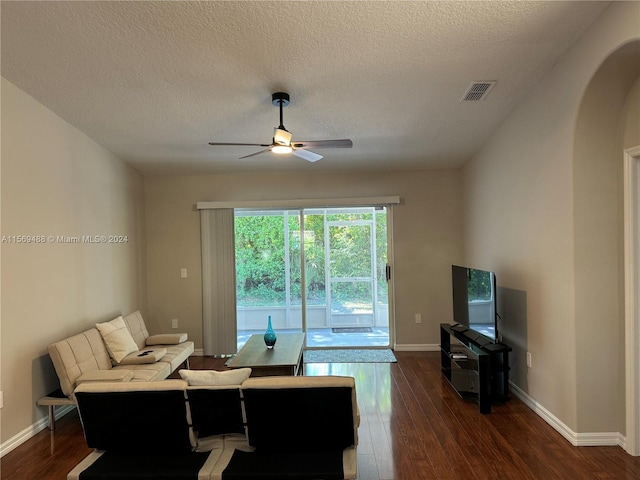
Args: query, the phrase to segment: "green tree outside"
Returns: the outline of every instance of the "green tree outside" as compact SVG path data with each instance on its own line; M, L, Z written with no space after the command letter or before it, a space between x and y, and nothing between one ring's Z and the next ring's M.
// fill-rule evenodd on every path
M370 228L360 225L348 225L349 220L375 220L376 264L378 298L385 304L388 296L385 274L385 267L387 262L386 213L373 213L372 208L365 212L359 209L346 214L343 209L337 213L306 213L303 236L305 253L307 305L324 305L326 301L325 256L325 220L347 222L347 225L330 226L328 231L332 255L330 269L331 276L336 278L355 277L369 277L371 273L370 255L362 255L371 250ZM239 306L251 307L284 306L287 300L286 281L285 214L238 215L235 219L236 275L237 301ZM300 217L298 211L288 214L290 281L289 297L292 305L301 305L300 230ZM345 282L336 284L333 293L333 301L370 302L371 294L370 286L365 282Z

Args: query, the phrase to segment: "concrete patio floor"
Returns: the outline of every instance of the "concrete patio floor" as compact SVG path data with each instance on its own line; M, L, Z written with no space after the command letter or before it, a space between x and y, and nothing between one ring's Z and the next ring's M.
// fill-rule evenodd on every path
M338 347L345 348L389 347L389 328L377 327L371 327L371 332L358 332L334 333L331 328L311 329L308 331L306 336L307 348L334 348ZM243 346L252 334L264 334L264 331L250 330L238 330L238 350ZM299 333L300 330L277 329L275 334L284 333Z

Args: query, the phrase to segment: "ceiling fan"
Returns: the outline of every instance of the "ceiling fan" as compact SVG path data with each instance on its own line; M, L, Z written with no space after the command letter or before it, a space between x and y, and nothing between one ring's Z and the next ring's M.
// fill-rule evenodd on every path
M282 92L277 92L272 94L272 101L273 105L278 106L280 114L280 123L278 127L274 128L274 134L271 144L246 143L233 143L209 142L209 145L218 146L245 146L268 147L260 151L241 157L241 159L250 157L269 152L280 154L286 154L291 153L310 162L314 162L324 157L314 152L307 150L309 148L351 148L353 144L350 139L327 140L305 141L291 141L293 135L283 126L283 108L290 104L290 97L288 93Z

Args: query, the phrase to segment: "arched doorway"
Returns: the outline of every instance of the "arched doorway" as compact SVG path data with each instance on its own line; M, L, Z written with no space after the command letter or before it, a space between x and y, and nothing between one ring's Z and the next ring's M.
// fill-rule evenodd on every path
M619 47L601 65L593 76L584 94L576 121L573 162L575 273L575 291L577 374L578 432L621 432L619 442L631 455L640 455L640 428L639 424L640 388L638 357L640 330L637 317L630 321L627 311L637 309L639 282L630 287L624 283L635 278L637 267L630 263L627 251L637 252L637 210L629 214L630 205L623 201L624 194L635 198L633 188L637 193L637 185L627 180L623 172L624 150L640 144L640 129L638 125L638 98L640 86L640 41L636 40ZM633 241L634 247L625 248L625 242ZM634 235L629 237L630 228Z

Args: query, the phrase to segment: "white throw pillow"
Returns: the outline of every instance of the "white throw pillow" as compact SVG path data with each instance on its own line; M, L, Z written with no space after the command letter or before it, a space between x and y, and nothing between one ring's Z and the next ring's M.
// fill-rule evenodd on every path
M95 324L103 339L111 357L116 363L120 363L123 358L129 354L138 350L137 345L125 324L123 317L120 316L109 322Z
M251 373L251 368L241 368L227 371L203 370L180 370L179 373L182 378L187 381L190 386L219 386L240 385L247 379L248 379Z

